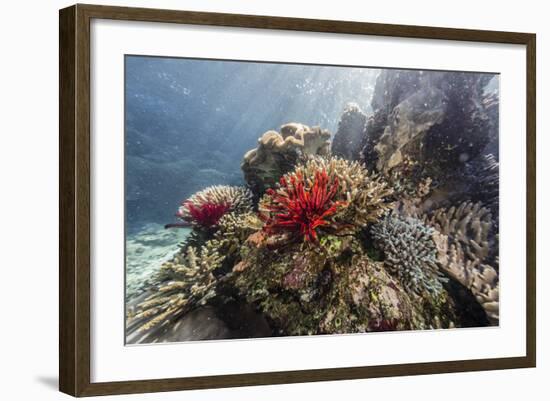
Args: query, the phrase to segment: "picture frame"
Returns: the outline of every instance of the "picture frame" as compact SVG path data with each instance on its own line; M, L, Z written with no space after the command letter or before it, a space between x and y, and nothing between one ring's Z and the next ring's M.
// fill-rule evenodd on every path
M78 4L61 10L59 16L59 41L60 57L59 78L60 170L59 209L60 243L59 288L59 390L73 396L87 396L184 390L352 379L536 367L536 225L536 35L528 33L503 32L309 19L118 7ZM334 34L404 39L451 41L458 43L490 43L525 47L525 143L526 149L525 162L525 256L525 325L523 329L525 354L521 356L466 359L360 366L352 366L214 375L109 381L93 381L91 371L93 361L92 300L92 218L94 198L91 187L94 166L91 155L92 133L92 52L91 23L96 20L125 21L144 23L181 24L194 26L283 31L289 35L306 32L311 35Z

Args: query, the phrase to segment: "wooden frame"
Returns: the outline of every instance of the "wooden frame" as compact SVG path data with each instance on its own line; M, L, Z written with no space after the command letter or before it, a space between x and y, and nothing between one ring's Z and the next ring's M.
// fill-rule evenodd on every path
M536 363L536 320L535 235L536 179L535 163L536 80L536 34L410 26L259 16L145 9L86 5L77 5L60 10L60 177L60 249L60 267L59 386L61 391L74 396L85 396L273 384L456 372L533 367ZM204 25L372 35L417 38L518 44L526 46L527 84L527 228L527 264L526 357L518 357L328 369L149 380L91 383L90 378L90 53L90 22L92 18L193 24Z

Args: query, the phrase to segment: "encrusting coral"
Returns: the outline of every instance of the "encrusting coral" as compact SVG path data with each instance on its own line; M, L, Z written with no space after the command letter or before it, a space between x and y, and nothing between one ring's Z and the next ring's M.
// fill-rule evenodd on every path
M330 151L330 133L318 127L310 127L297 123L287 123L280 128L280 132L272 131L265 132L258 140L258 147L247 152L244 156L241 166L245 180L250 188L257 196L261 196L267 188L273 187L282 175L293 169L298 162L305 160L308 156L323 155L328 155Z
M250 237L244 249L242 261L234 269L231 279L239 293L248 303L255 305L263 313L279 335L292 335L378 331L384 327L389 330L419 328L424 320L412 301L397 281L387 274L381 263L372 261L363 252L361 244L352 236L340 237L329 235L321 237L317 246L308 242L287 244L283 251L274 252L268 240L266 233ZM397 322L393 327L387 322Z
M437 210L425 219L427 223L435 228L434 238L438 251L438 263L444 272L472 292L478 302L485 311L491 324L498 324L499 318L499 289L498 258L495 254L494 249L498 249L497 239L490 236L492 222L490 212L479 203L465 202L456 207Z
M252 210L252 194L246 187L218 185L209 187L192 195L191 197L184 201L178 210L176 216L185 222L197 227L206 228L210 228L216 226L221 218L226 214L230 212L244 213Z
M371 233L377 247L383 251L385 257L384 261L390 271L402 284L408 290L420 294L427 292L431 295L439 296L444 291L442 283L446 280L439 271L437 263L437 249L433 239L434 229L425 225L421 220L391 215L372 227Z

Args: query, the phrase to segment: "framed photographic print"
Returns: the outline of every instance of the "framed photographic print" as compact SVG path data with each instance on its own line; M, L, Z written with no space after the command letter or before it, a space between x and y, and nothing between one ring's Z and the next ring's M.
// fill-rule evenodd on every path
M535 34L85 5L76 5L60 11L60 391L76 396L131 393L531 367L536 361L535 266Z

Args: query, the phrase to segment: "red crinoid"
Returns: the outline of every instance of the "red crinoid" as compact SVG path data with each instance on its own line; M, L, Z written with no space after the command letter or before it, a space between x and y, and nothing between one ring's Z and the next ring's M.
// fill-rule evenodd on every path
M186 201L182 204L182 208L187 210L186 220L191 220L191 222L207 228L212 227L217 225L219 221L226 213L230 209L230 205L227 203L214 203L208 202L196 204L190 201ZM179 216L183 218L183 214L180 209Z
M332 224L328 219L337 212L339 207L347 205L345 201L333 201L339 187L338 177L331 179L325 170L315 171L315 176L312 185L308 186L302 174L298 173L292 175L288 178L282 177L280 181L280 186L279 190L269 189L265 192L272 199L262 207L268 213L259 215L265 222L264 229L268 234L287 233L302 237L307 241L317 243L317 229Z

